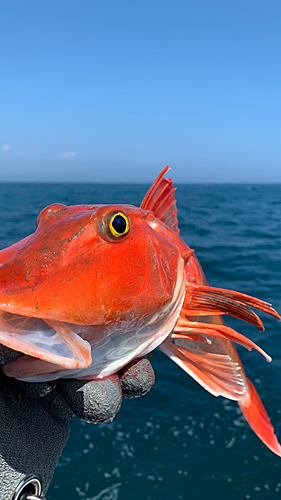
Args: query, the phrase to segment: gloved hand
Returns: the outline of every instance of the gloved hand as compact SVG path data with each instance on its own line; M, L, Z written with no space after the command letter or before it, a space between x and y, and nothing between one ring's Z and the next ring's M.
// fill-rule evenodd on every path
M147 357L133 361L121 370L119 374L115 374L108 378L95 381L86 381L70 379L60 379L54 382L38 383L30 383L22 382L6 377L0 370L0 500L11 500L18 485L27 475L35 474L40 477L43 489L42 494L46 493L50 483L58 460L69 436L69 420L75 415L88 422L95 423L102 423L112 421L120 409L123 397L137 397L147 394L153 387L155 379L153 370L149 361ZM20 354L0 345L0 367L16 358Z

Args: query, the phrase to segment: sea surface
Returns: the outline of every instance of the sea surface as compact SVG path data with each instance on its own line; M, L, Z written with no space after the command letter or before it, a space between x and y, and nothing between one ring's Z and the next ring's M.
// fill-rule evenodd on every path
M172 500L176 499L199 500L281 499L281 459L268 450L249 428L235 402L211 396L160 351L156 351L152 360L157 379L153 391L143 398L124 401L120 412L113 423L98 425L87 424L76 418L71 421L71 435L60 460L47 496L47 500ZM211 285L241 291L270 302L281 312L281 185L183 185L177 185L178 215L181 235L191 248L195 250ZM149 186L138 184L6 184L0 184L0 248L10 245L34 231L37 216L41 209L53 202L68 204L122 203L139 205ZM247 375L255 383L281 441L281 325L276 320L261 314L266 330L262 334L252 326L237 320L227 319L227 323L262 346L273 358L273 363L267 363L259 353L239 349Z

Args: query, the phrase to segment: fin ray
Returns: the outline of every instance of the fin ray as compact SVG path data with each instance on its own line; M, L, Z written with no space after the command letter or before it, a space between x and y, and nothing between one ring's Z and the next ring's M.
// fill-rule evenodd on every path
M196 346L196 342L184 340L177 340L175 345L169 337L164 343L159 346L159 349L167 355L182 368L206 390L215 396L223 396L233 400L237 400L243 396L245 392L245 388L241 371L239 364L232 360L228 354L224 354L208 351L208 346L204 345L204 351L197 349L193 349L192 346Z
M277 319L281 319L278 313L268 303L245 294L228 290L203 285L199 285L187 282L186 287L186 295L183 307L184 313L188 316L199 316L227 314L250 323L258 327L261 331L265 330L263 324L258 315L251 310L249 306L269 314Z
M217 338L226 339L232 342L238 343L244 347L249 350L255 349L259 352L265 357L268 362L272 362L272 358L262 349L256 344L252 341L232 328L222 325L192 321L189 320L180 316L176 325L173 332L179 332L183 337L185 332L187 332L187 335L192 333Z
M266 411L252 382L247 378L247 383L248 389L246 395L238 401L240 407L245 418L253 430L265 445L274 453L281 457L281 447L275 434L274 429L270 421Z
M146 194L140 206L143 209L152 211L155 217L164 222L167 226L171 228L178 234L180 233L178 226L177 212L177 208L175 196L175 189L173 185L172 179L166 179L164 176L168 170L169 166L167 165L158 176Z

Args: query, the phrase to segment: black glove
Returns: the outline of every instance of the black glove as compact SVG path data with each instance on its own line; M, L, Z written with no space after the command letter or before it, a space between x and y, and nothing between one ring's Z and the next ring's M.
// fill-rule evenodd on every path
M155 379L153 370L149 361L146 357L132 362L121 370L119 374L115 374L108 378L94 381L86 381L71 379L60 379L54 382L38 383L28 383L9 378L0 372L0 380L1 384L0 399L0 500L11 500L19 483L27 476L34 474L40 477L42 485L42 494L46 493L50 483L58 460L69 436L69 420L75 415L88 422L95 423L102 423L112 421L120 409L123 397L135 398L147 394L153 387ZM20 354L5 347L1 346L0 353L0 366L16 358ZM29 491L36 494L36 489L31 486Z

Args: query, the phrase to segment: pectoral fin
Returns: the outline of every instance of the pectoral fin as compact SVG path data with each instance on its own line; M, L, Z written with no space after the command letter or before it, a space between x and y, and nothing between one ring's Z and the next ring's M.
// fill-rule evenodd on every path
M233 329L222 324L216 324L191 321L182 316L179 316L177 323L171 335L172 339L182 338L187 339L192 334L199 334L201 337L200 341L202 342L213 343L208 337L226 340L237 343L249 350L255 349L263 355L269 363L273 359L262 349L259 346L249 339ZM195 340L194 338L189 340Z
M278 313L272 308L271 304L242 293L232 291L203 285L199 285L187 282L186 287L186 295L182 310L186 316L202 316L227 314L250 323L258 327L261 332L265 329L261 320L250 308L251 307L264 312L274 317L279 320L281 319Z
M177 340L175 345L169 337L165 342L160 345L159 349L167 355L202 386L206 390L215 396L222 396L234 400L239 400L245 393L245 386L241 369L239 363L232 359L230 355L225 352L216 351L214 343L210 344L195 342L188 340Z
M270 421L266 411L252 382L247 378L247 390L246 394L238 403L242 411L245 418L254 431L257 435L268 448L273 452L279 456L281 456L281 447L274 432L274 429Z

